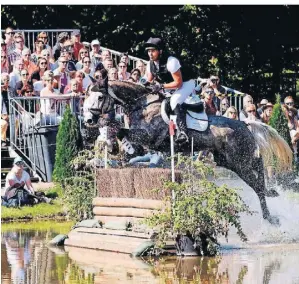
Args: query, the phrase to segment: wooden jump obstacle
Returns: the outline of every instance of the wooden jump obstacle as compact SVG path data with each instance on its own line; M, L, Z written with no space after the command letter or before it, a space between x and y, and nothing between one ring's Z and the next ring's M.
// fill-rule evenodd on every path
M118 170L117 169L99 170L97 174L98 196L93 199L93 208L94 218L104 224L102 228L86 228L82 227L73 229L68 235L68 239L65 240L65 245L68 246L132 254L141 247L147 244L153 243L154 231L139 223L145 218L154 214L165 205L163 199L171 193L163 189L163 182L162 178L169 181L171 177L171 171L167 169L140 169L132 168ZM132 227L130 230L122 229L109 229L104 227L110 223L119 224L131 223ZM174 242L170 242L166 249L173 252L174 246ZM155 188L161 189L157 191L151 191ZM178 178L181 173L177 172Z

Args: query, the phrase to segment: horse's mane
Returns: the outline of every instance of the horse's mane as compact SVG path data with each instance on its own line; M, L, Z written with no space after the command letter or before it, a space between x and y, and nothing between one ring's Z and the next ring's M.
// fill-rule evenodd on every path
M151 92L142 85L130 82L122 81L109 81L109 87L112 89L116 96L125 101L128 99L135 99L143 95L148 94Z

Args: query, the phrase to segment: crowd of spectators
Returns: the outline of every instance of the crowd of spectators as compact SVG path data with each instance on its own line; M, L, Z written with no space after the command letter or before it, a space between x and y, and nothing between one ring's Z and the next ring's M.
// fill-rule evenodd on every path
M57 41L53 48L49 45L49 35L45 32L40 32L35 41L33 50L25 46L24 38L22 33L16 32L11 27L7 27L4 34L6 39L1 39L1 143L4 147L7 142L6 132L8 127L9 112L8 97L24 97L32 96L41 97L57 96L59 94L71 94L75 96L84 95L88 87L92 82L90 76L100 80L104 76L102 70L108 71L108 80L123 80L138 83L146 78L146 66L142 60L137 61L134 68L130 68L128 53L121 54L118 63L112 56L109 50L102 50L98 39L94 39L90 43L81 41L81 35L79 30L74 30L70 36L64 31L57 36ZM222 115L232 119L244 121L256 120L268 124L274 105L263 98L259 104L254 103L252 96L248 95L243 97L243 108L239 113L236 107L230 105L226 89L221 85L218 76L212 76L202 82L201 96L207 115ZM34 105L27 103L24 111L31 113L32 117L41 113L41 123L60 123L61 117L57 111L57 105L50 99L40 101L40 105ZM294 149L296 151L299 138L298 112L295 108L293 98L289 96L284 99L283 109L288 121L288 125Z

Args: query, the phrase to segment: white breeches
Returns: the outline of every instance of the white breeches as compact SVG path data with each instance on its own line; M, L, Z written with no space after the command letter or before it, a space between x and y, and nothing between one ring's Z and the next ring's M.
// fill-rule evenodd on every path
M191 95L195 87L195 80L190 80L188 81L183 83L182 87L176 91L171 95L170 104L173 111L177 105L177 104L181 104L186 100L189 95Z

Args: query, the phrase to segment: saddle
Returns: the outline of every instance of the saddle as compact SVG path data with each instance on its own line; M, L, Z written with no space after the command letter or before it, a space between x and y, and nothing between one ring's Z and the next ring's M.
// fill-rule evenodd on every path
M182 109L186 112L186 124L188 129L191 129L199 131L205 131L208 127L208 119L207 115L204 110L204 106L203 102L192 102L192 100L188 99L181 105ZM170 103L170 98L168 97L163 100L163 101L161 105L161 115L166 124L169 124L169 122L171 118L174 114L171 108Z

